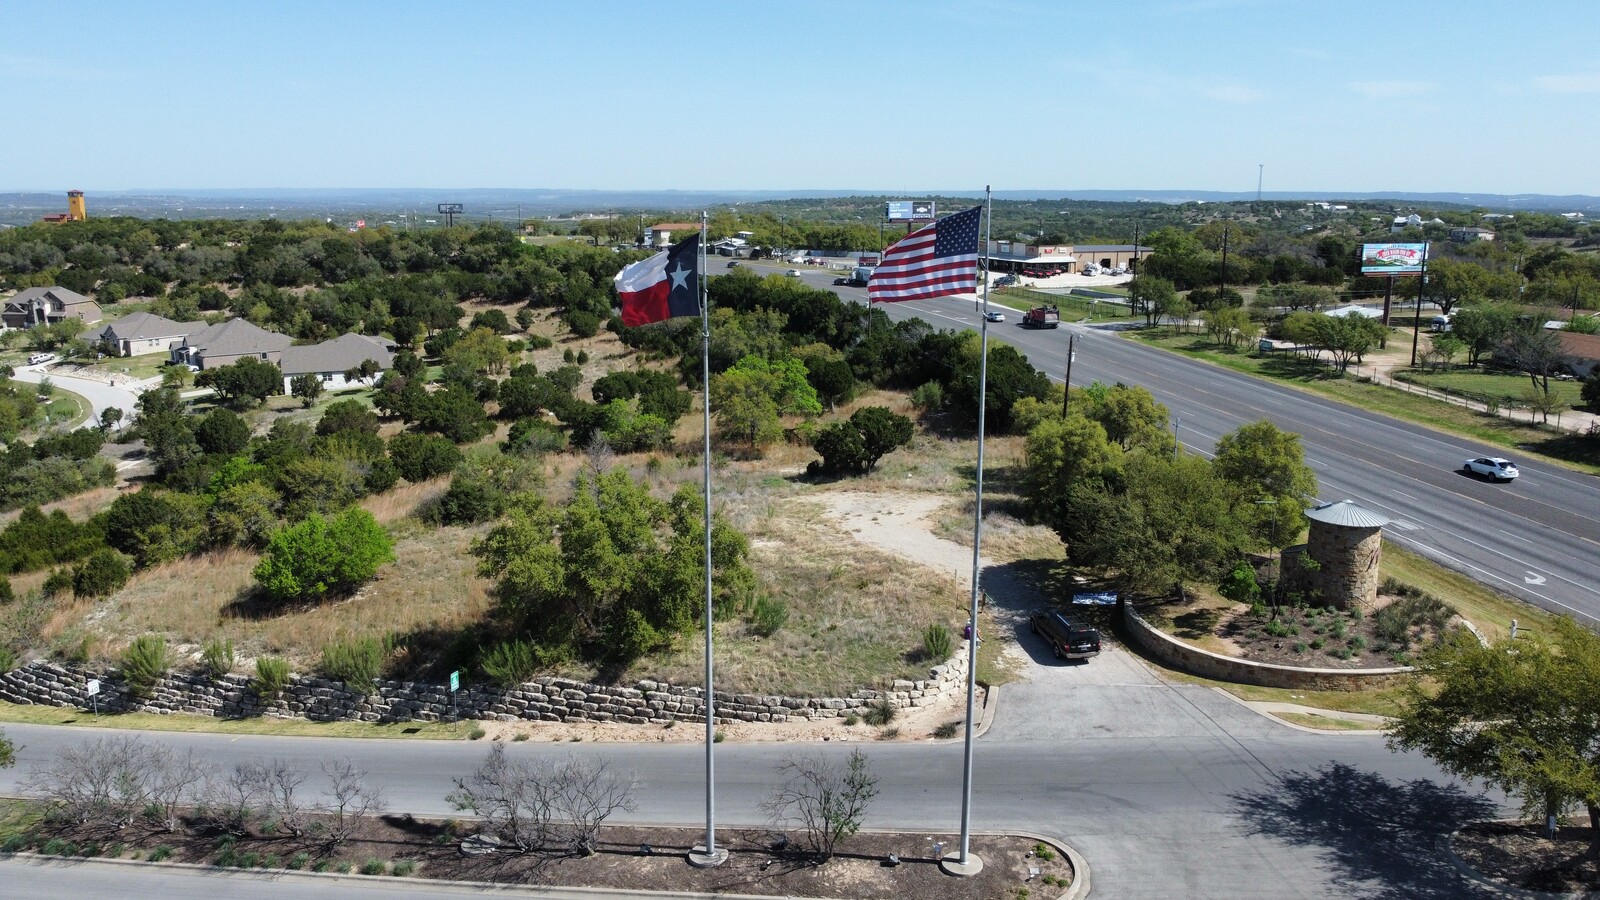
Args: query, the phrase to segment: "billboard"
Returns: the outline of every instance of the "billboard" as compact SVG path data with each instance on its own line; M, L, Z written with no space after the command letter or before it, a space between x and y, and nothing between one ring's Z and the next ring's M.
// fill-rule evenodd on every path
M465 206L461 203L439 203L436 210L440 214L462 214Z
M936 204L932 201L887 201L885 219L892 222L933 221L936 217Z
M1428 243L1380 243L1362 245L1361 265L1360 270L1363 275L1388 276L1419 275L1423 272L1428 252Z

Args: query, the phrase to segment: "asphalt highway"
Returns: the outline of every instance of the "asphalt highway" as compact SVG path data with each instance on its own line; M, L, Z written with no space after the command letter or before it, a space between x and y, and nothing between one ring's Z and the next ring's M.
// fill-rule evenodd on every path
M1391 518L1384 535L1398 544L1510 594L1593 626L1600 626L1600 479L1515 456L1522 476L1509 484L1495 484L1460 474L1462 461L1480 455L1507 455L1506 451L1142 345L1107 328L1063 324L1057 330L1031 330L1020 327L1020 312L1006 308L1007 323L989 323L989 338L1013 345L1058 383L1063 378L1069 334L1076 335L1073 386L1118 382L1145 387L1172 412L1180 442L1189 450L1210 455L1218 438L1242 424L1264 419L1301 436L1307 460L1318 475L1322 501L1350 500ZM940 328L981 327L983 323L971 300L942 299L881 305L893 321L919 317ZM866 289L832 286L833 272L803 270L802 279L857 302L866 302Z

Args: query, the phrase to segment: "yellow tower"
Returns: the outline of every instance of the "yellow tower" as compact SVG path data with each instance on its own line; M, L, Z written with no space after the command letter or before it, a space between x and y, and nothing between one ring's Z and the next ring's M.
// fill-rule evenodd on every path
M87 219L84 194L81 190L68 190L69 207L68 216L72 221L83 221Z

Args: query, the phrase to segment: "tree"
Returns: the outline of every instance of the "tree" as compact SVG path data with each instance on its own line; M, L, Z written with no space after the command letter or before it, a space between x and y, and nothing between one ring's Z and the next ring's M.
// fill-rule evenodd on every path
M379 429L379 421L377 415L357 400L340 400L329 405L317 423L316 434L323 436L332 435L344 432L358 432L376 435Z
M195 376L195 387L210 387L227 402L250 402L258 405L268 397L282 392L282 372L274 363L249 357L245 357L232 364L213 369L205 369Z
M1551 619L1551 637L1518 638L1513 648L1508 640L1486 647L1464 629L1452 631L1441 642L1423 653L1418 664L1420 678L1406 682L1404 705L1389 735L1390 748L1420 751L1445 770L1460 777L1479 779L1523 800L1525 813L1542 816L1553 832L1555 818L1576 801L1588 805L1592 825L1600 818L1600 679L1600 638L1564 618ZM1600 852L1600 840L1590 850Z
M1096 381L1077 395L1087 402L1081 413L1104 427L1107 439L1126 450L1141 448L1160 453L1171 453L1175 441L1167 430L1171 415L1165 406L1157 402L1147 389L1118 383L1109 387Z
M131 573L129 563L123 555L109 548L103 548L93 553L74 570L72 580L75 597L93 598L107 596L114 593L126 584Z
M109 432L123 420L124 412L120 408L112 407L108 407L102 411L99 419L101 430L105 432Z
M227 409L219 407L213 409L194 426L194 439L204 453L230 456L241 452L247 445L251 436L249 427L239 415Z
M1445 258L1430 260L1427 269L1428 280L1424 295L1438 306L1442 314L1448 316L1457 305L1474 303L1486 296L1490 276L1488 271L1475 263Z
M1172 282L1166 279L1148 275L1139 275L1129 283L1128 288L1130 293L1132 312L1146 316L1146 325L1152 327L1157 324L1163 316L1167 315L1177 294Z
M402 477L413 484L453 472L465 457L450 439L439 436L409 433L402 433L389 440L388 453Z
M1515 324L1515 312L1507 307L1485 304L1463 308L1456 313L1451 322L1451 332L1466 344L1469 365L1477 366L1485 353L1490 354L1503 343Z
M1305 464L1299 435L1282 431L1268 420L1242 425L1219 440L1213 466L1218 477L1240 488L1252 506L1247 510L1249 534L1265 546L1280 550L1295 541L1304 526L1303 512L1317 494L1317 480L1314 471Z
M440 434L458 444L476 441L493 430L482 404L460 385L451 385L443 390L422 395L416 414L418 427L425 431Z
M1583 385L1581 395L1587 411L1594 413L1600 413L1600 365L1590 372Z
M276 510L281 501L279 494L270 487L258 481L247 480L221 488L207 513L208 539L213 546L235 546L250 549L263 549L279 524Z
M292 396L300 400L303 408L310 408L324 392L324 385L320 376L315 373L305 373L292 377L290 383L290 392Z
M1529 377L1534 389L1544 394L1549 395L1549 378L1563 370L1568 363L1568 358L1561 348L1559 333L1542 328L1542 321L1528 320L1513 328L1498 352L1506 364Z
M778 773L786 778L785 782L762 802L762 808L777 827L798 826L810 851L823 861L830 860L840 842L858 833L871 802L878 793L877 778L872 772L867 757L856 748L842 764L815 756L791 757L777 766Z
M365 510L351 508L331 520L314 513L301 522L278 531L271 537L263 557L253 571L253 575L269 598L279 602L314 600L333 594L348 593L372 577L381 565L394 560L392 541L381 525Z
M785 415L815 416L821 413L821 405L814 387L808 382L805 364L793 357L775 361L748 354L725 372L713 377L711 388L712 405L724 435L748 441L753 449L771 443L782 436L781 417Z

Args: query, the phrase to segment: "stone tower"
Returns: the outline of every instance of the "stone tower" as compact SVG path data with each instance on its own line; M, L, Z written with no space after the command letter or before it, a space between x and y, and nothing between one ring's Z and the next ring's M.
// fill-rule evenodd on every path
M1306 515L1310 521L1309 534L1304 555L1318 564L1313 572L1302 567L1300 578L1307 588L1326 603L1340 609L1355 607L1368 608L1375 602L1379 580L1382 528L1389 519L1346 500L1307 510Z

